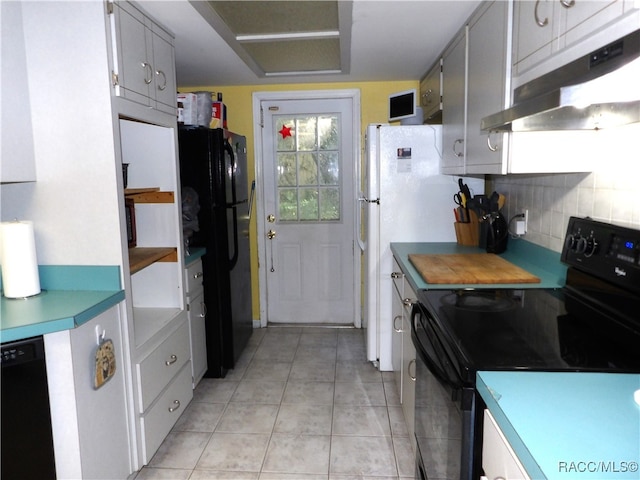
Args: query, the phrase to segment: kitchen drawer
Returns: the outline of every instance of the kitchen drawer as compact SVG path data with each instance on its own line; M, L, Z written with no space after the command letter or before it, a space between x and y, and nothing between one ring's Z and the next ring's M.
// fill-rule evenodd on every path
M188 265L185 269L185 282L186 294L189 295L193 294L196 290L202 288L203 278L203 270L202 261L203 260L199 259Z
M185 322L138 365L141 388L141 398L140 413L144 412L182 367L189 361L190 357L189 327L188 322Z
M143 464L148 464L160 445L180 416L187 407L193 396L193 392L191 386L191 371L190 362L187 363L149 411L141 417L141 425L144 437L143 454Z

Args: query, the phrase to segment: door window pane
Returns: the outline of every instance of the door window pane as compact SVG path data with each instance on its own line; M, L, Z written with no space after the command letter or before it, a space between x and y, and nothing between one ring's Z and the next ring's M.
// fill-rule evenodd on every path
M318 185L318 170L316 160L316 153L298 153L299 167L299 185Z
M341 220L341 188L339 122L339 116L312 116L286 117L276 118L275 127L276 143L278 203L279 221L290 222L333 222Z
M311 221L318 220L319 215L318 212L318 190L315 188L299 188L299 198L300 204L299 213L299 220L304 221Z
M279 218L283 221L298 221L297 193L297 189L293 188L279 188L278 194L279 210Z
M287 153L277 153L277 159L278 169L277 173L278 179L278 186L297 186L297 166L295 154Z
M340 176L339 175L339 158L337 152L321 152L319 155L319 180L321 185L338 185Z
M320 214L320 220L333 221L340 219L340 204L339 199L340 197L338 188L323 188L319 190L320 195L319 202L321 207Z

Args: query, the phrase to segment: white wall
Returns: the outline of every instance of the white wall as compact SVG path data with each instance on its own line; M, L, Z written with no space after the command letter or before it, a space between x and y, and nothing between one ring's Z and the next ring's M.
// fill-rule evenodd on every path
M598 154L593 172L587 173L488 176L487 193L495 190L506 195L505 217L509 219L525 209L529 209L529 230L524 239L555 251L561 252L569 216L589 216L595 219L640 229L640 123L629 126L597 132L602 138L605 154Z
M12 59L14 64L26 66L22 97L23 112L18 116L21 126L10 130L15 137L11 160L19 163L35 157L37 182L28 183L5 183L0 186L1 220L30 220L34 222L38 262L45 265L120 265L122 261L117 185L119 172L115 158L115 149L107 51L106 15L103 2L20 2L21 12L13 12L17 22L21 13L22 29L14 25L13 32L22 30L23 38L16 39L18 49ZM12 115L3 99L12 94L2 84L2 106L3 134L5 120ZM12 44L11 32L2 30L2 44Z

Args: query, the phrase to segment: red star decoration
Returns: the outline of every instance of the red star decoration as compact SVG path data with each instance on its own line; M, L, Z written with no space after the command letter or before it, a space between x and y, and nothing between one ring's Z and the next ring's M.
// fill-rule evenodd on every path
M283 139L287 137L291 137L292 136L291 132L291 128L293 127L290 127L283 125L280 131L279 132L282 136Z

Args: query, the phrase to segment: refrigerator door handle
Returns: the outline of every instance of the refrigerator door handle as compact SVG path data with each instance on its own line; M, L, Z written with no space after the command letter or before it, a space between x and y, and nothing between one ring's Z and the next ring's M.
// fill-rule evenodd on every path
M238 260L238 230L237 207L238 203L244 203L247 201L237 202L236 193L236 177L235 173L236 169L236 158L232 147L226 139L224 142L224 148L229 156L228 174L230 178L231 188L231 202L227 202L227 208L231 208L232 210L233 249L230 253L229 260L229 269L233 270Z
M236 180L235 176L236 166L236 158L233 151L232 147L226 139L224 142L224 147L225 151L229 154L229 161L228 170L230 178L231 184L231 201L226 203L233 205L237 203L236 194Z

